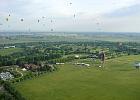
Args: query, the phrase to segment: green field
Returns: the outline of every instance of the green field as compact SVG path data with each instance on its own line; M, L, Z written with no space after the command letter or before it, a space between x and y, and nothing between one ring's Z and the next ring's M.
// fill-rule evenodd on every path
M140 72L133 67L133 63L140 60L140 56L125 56L120 58L112 59L107 61L104 69L100 68L97 68L98 64L94 64L90 59L78 61L81 62L86 62L91 64L91 68L82 67L71 64L75 62L73 62L65 64L60 66L60 70L53 73L45 74L37 78L31 80L27 80L16 84L15 87L21 92L23 96L27 98L27 100L140 100Z
M7 49L0 49L0 55L4 56L7 55L17 52L19 52L23 50L20 48L9 48Z

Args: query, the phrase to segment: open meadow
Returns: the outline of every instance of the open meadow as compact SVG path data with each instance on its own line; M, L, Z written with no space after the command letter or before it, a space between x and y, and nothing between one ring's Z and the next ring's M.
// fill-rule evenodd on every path
M140 56L136 56L135 55L131 56L125 56L113 59L107 60L105 64L105 68L100 68L98 67L99 65L98 61L94 61L91 59L85 59L78 60L71 62L66 63L63 65L59 65L59 70L55 72L51 73L45 74L37 78L31 79L32 80L27 80L17 84L15 84L16 89L28 100L140 100L140 80L139 75L140 77L140 72L133 67L134 62L140 60ZM82 62L90 64L90 68L89 68L82 66L75 65L73 64L77 62Z

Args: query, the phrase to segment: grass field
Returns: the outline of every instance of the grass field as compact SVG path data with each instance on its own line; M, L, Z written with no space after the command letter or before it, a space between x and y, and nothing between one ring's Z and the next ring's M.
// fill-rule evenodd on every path
M44 74L44 75L38 78L30 80L27 80L23 82L16 84L15 87L21 92L23 96L27 98L27 100L140 100L140 72L133 67L133 63L140 60L140 56L126 56L114 59L113 59L106 61L105 67L107 67L103 69L101 68L97 68L98 64L93 64L95 63L88 59L80 62L86 62L92 64L91 68L80 67L72 64L73 63L68 63L60 66L60 70L56 72L48 74Z
M23 50L20 48L9 48L7 49L0 49L0 55L4 56L7 55L17 52L19 52Z

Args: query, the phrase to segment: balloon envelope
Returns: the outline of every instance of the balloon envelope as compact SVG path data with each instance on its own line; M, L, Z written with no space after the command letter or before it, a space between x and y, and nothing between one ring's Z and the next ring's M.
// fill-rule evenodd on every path
M22 18L21 21L24 21Z
M10 19L6 18L6 22L7 21Z

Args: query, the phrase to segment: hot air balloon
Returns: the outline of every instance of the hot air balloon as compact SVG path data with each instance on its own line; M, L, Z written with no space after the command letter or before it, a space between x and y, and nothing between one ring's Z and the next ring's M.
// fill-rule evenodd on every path
M53 29L50 30L53 31Z
M41 20L38 20L38 24L40 21Z
M46 16L42 16L43 20L45 17Z
M71 1L69 4L72 5Z
M7 19L6 17L6 21L9 21L8 17Z
M25 20L21 19L22 22Z
M99 25L101 23L97 22L96 24Z
M76 17L75 13L74 15L74 19Z

